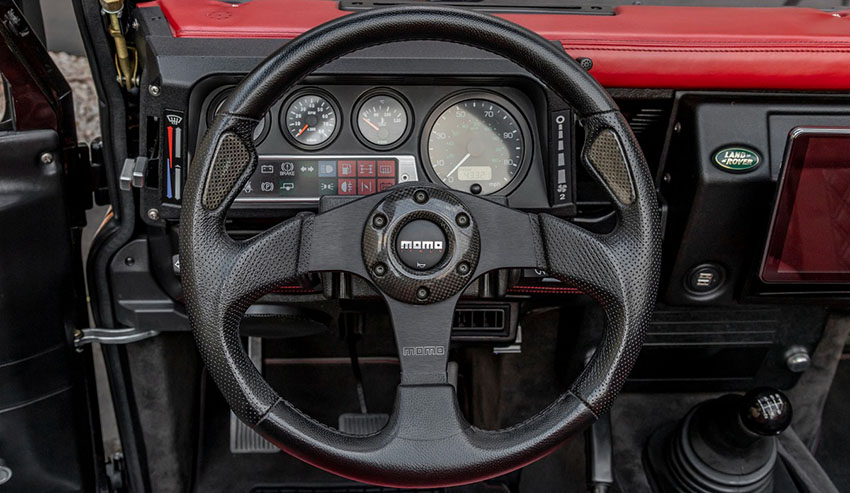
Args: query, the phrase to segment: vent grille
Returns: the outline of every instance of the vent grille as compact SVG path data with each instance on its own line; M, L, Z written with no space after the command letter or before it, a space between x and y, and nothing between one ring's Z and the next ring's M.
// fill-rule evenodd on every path
M516 303L494 303L490 302L480 303L467 302L456 307L452 325L452 340L456 341L489 342L511 342L515 339L517 332Z
M504 309L492 308L460 308L455 311L453 322L453 330L460 331L476 331L480 330L487 331L501 331L505 329L506 325L506 314Z

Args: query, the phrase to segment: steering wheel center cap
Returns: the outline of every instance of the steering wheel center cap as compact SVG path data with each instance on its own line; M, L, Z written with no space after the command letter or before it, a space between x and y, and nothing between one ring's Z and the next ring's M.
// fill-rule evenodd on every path
M474 216L459 199L447 190L422 184L407 184L393 189L375 206L363 229L362 245L363 261L374 284L386 294L395 299L410 304L426 304L437 303L461 292L474 277L480 251L480 236Z
M398 257L408 268L419 271L427 271L438 265L445 256L447 244L446 236L442 229L432 221L424 219L417 219L408 223L401 228L396 237L396 250Z

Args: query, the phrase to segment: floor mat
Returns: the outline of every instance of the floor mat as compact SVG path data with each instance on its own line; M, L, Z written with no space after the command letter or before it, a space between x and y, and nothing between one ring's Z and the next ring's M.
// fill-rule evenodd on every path
M824 410L820 441L815 456L833 481L839 491L850 491L850 468L847 463L850 458L850 426L848 426L847 416L850 409L850 360L842 360L839 364Z

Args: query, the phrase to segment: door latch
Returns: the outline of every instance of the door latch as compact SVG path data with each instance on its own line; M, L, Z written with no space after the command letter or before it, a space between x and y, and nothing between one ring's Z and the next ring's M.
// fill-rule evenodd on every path
M106 344L127 344L147 339L158 335L160 331L152 330L142 330L134 328L111 329L101 328L91 328L87 329L79 329L74 331L74 345L77 348L93 343Z

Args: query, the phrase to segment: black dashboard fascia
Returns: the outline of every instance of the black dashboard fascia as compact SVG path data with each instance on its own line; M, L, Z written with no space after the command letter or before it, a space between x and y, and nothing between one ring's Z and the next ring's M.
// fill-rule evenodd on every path
M493 197L506 197L509 206L526 210L549 210L545 148L548 137L548 129L538 116L548 111L544 94L532 81L519 77L487 78L466 76L446 77L393 77L389 78L381 77L339 74L331 76L312 76L282 95L269 111L266 120L271 122L271 129L257 147L259 156L281 155L326 156L361 156L366 155L415 156L419 181L433 181L421 156L420 138L425 130L426 119L441 102L454 95L485 91L509 100L521 112L515 117L523 119L528 126L526 138L526 158L511 185L504 194L498 193ZM390 150L378 151L365 145L358 137L351 123L351 116L362 97L377 89L385 89L400 94L412 106L409 121L411 128L402 141ZM331 96L333 104L338 105L342 113L337 119L338 129L333 139L320 148L307 150L298 147L285 137L279 125L280 115L291 95L310 91L317 91ZM190 130L198 129L190 141L197 145L206 130L211 107L218 101L222 92L238 83L240 77L228 76L213 76L203 80L194 88L190 97L189 113ZM303 201L267 202L261 204L236 202L231 209L230 217L280 215L292 210L307 210L319 207L317 200L308 199Z
M846 306L849 293L846 285L834 284L805 285L767 284L759 280L759 270L770 223L788 133L797 126L843 126L850 118L845 94L809 93L681 91L677 95L672 117L678 124L678 130L671 129L668 148L659 172L659 190L670 206L664 242L665 261L662 267L661 300L672 305L727 305L735 302L812 304ZM711 163L711 156L719 149L732 144L741 144L756 150L763 157L763 164L747 173L727 173ZM725 271L724 281L719 288L707 293L694 293L684 285L691 270L703 264L718 265Z

